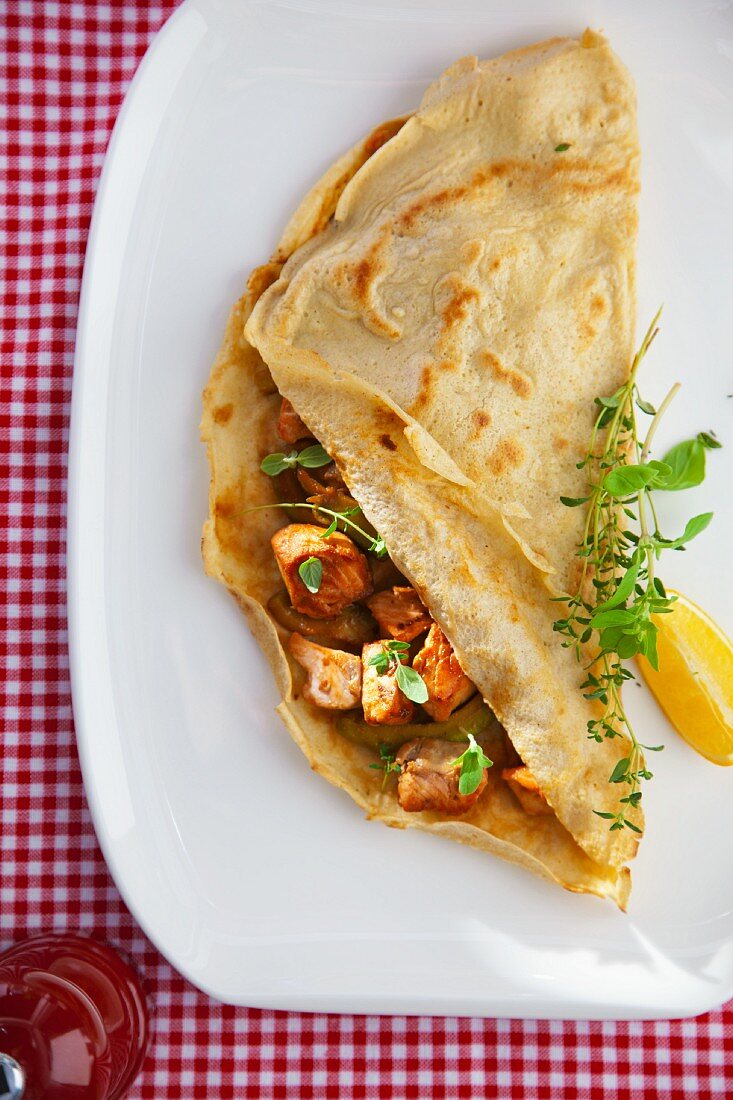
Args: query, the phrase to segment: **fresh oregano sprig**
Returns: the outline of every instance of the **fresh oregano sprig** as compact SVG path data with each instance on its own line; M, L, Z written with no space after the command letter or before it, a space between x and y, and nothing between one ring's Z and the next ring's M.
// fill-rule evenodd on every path
M379 749L380 763L371 763L368 768L383 771L382 790L384 790L390 774L395 773L400 774L402 770L400 764L396 762L396 758L390 747L384 744L380 744Z
M354 515L361 514L361 508L357 505L354 507L342 510L338 513L338 517L333 519L320 536L323 539L327 539L337 530L339 519L347 518Z
M274 477L288 469L293 469L297 466L308 468L318 468L326 465L331 462L331 458L320 444L314 444L298 452L294 450L288 453L278 452L267 455L261 462L260 469L269 476Z
M331 522L321 537L326 538L335 531L338 523L343 523L345 528L354 530L367 541L367 550L379 558L384 558L388 553L385 541L380 535L373 537L350 518L361 509L353 508L338 511L319 505L302 502L281 502L255 506L245 509L237 515L244 515L252 512L274 508L287 509L296 508L306 509L312 512L318 512L331 518Z
M450 763L454 766L460 766L459 791L460 795L469 795L474 793L480 785L484 769L493 766L493 762L486 756L481 747L476 741L473 734L467 732L468 746L464 753Z
M620 799L617 813L593 811L610 822L611 831L625 828L641 832L626 814L642 801L641 782L653 778L646 766L644 751L658 751L661 746L644 746L639 742L621 700L621 685L634 676L621 661L642 653L657 670L657 628L651 616L668 613L674 601L655 572L655 563L664 549L680 550L710 523L712 512L694 516L680 536L670 539L661 535L652 492L678 490L699 484L705 476L705 451L722 446L712 432L704 432L672 448L661 461L649 459L651 444L662 416L680 387L675 383L657 410L640 395L636 374L656 334L661 309L653 320L634 359L627 382L612 395L595 399L598 410L586 456L577 466L588 474L588 494L580 498L559 498L568 507L587 506L586 521L578 553L583 565L576 593L555 598L566 604L568 615L554 622L554 629L564 637L563 646L573 648L579 661L585 662L586 678L581 685L585 698L601 702L604 713L588 721L588 737L598 742L625 735L629 743L629 754L618 761L608 780L628 790ZM637 411L653 418L643 438L639 434Z
M399 688L407 698L416 703L421 704L427 702L429 695L427 687L423 679L415 669L405 663L410 648L409 643L395 640L382 641L380 650L372 655L368 661L368 665L374 667L379 675L385 675L391 667L395 667L395 678Z
M318 558L311 556L304 560L298 567L298 573L303 583L309 592L314 594L318 592L322 583L323 569L322 563Z

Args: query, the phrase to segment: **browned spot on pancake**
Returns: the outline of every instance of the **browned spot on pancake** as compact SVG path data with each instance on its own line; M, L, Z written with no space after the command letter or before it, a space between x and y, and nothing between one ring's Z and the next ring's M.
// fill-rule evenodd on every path
M491 423L491 415L486 411L482 409L475 409L471 414L471 427L469 436L470 440L475 442L480 438L482 433ZM480 477L483 467L479 467L472 463L471 477Z
M379 436L379 441L383 447L391 451L397 451L397 445L388 434L385 433Z
M493 352L486 350L481 355L481 359L484 365L488 367L496 380L509 384L518 396L526 398L532 393L533 385L531 378L522 372L510 367L505 367Z
M430 404L432 400L434 387L433 364L426 364L422 369L420 383L417 395L411 406L410 411L413 415L425 410Z
M501 265L502 261L501 257L496 256L492 261L489 267L489 272L494 272L498 271Z
M405 426L404 421L399 415L390 409L385 407L374 413L374 422L377 433L392 436L400 435ZM336 461L339 461L336 456Z
M597 331L590 323L583 321L580 325L579 329L580 343L580 347L583 348L591 344L596 337Z
M371 291L376 278L383 272L382 254L389 243L389 233L382 233L368 247L358 262L341 264L337 269L337 274L345 278L351 285L352 295L360 306L366 306L370 304Z
M400 335L400 329L383 316L380 303L374 300L375 285L379 277L386 269L382 257L390 242L390 231L382 232L368 247L360 259L353 262L343 262L334 267L331 277L334 285L339 288L340 293L347 296L360 310L365 324L373 331L390 339L397 339Z
M565 450L569 445L569 441L567 438L560 436L555 436L553 439L553 447L557 452L561 452Z
M363 308L369 308L371 304L371 293L373 284L383 269L381 255L387 245L387 236L383 234L371 243L360 260L354 263L346 262L338 266L335 271L336 281L341 286L345 280L350 285L351 295L357 304Z
M562 181L563 187L581 194L623 188L636 191L638 186L635 176L626 163L613 171L604 166L582 157L563 158L555 156L545 164L528 159L508 158L490 163L476 170L467 184L443 189L416 199L402 211L399 220L401 228L411 230L421 216L427 214L434 216L443 212L454 204L468 199L475 193L498 180L523 183L534 188L557 179Z
M491 417L489 413L482 409L476 409L471 414L472 427L471 434L471 438L475 440L479 438L483 430L491 424Z
M476 288L467 284L457 283L449 301L442 309L441 314L445 330L450 329L467 318L469 303L480 301L480 295Z
M240 501L236 494L232 491L225 491L216 500L214 506L214 512L218 518L229 519L241 512L242 506Z
M555 156L547 163L509 158L491 163L475 172L467 190L473 190L483 187L491 179L504 179L511 176L512 182L519 181L533 187L558 179L562 181L563 186L578 193L587 193L612 189L619 187L638 191L638 183L633 172L625 164L612 171L586 158L579 157L565 158Z
M569 189L581 194L589 194L595 192L611 191L616 189L627 190L631 193L638 193L639 185L627 168L624 167L605 175L596 171L596 178L582 179L570 179L562 182Z
M590 309L591 315L599 315L604 313L606 308L606 302L603 296L599 294L595 294L591 300L590 305Z
M364 304L367 297L370 285L378 272L379 268L372 258L368 256L357 264L354 273L354 290L356 299Z
M228 403L228 404L220 406L214 409L213 416L214 421L219 424L226 424L231 418L233 411L233 403Z
M491 452L488 458L488 464L492 473L497 476L505 472L509 469L518 467L523 461L524 453L519 443L510 438L501 440Z
M460 186L461 187L446 188L432 194L425 195L415 201L402 212L399 219L402 227L406 229L412 229L418 218L428 212L432 214L444 209L466 197L470 187Z

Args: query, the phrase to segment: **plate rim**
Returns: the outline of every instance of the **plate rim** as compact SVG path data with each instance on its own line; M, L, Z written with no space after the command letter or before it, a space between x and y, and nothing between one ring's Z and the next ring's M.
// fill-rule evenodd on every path
M178 26L190 21L195 9L192 0L184 0L155 33L126 91L111 132L96 190L86 245L77 316L70 409L66 504L66 597L69 668L73 722L85 795L95 833L108 870L124 903L146 936L169 963L197 987L202 988L197 979L160 939L139 905L136 893L130 889L107 821L108 812L103 802L101 787L92 781L97 769L97 750L93 748L94 737L91 731L99 728L87 693L86 656L96 651L87 635L87 623L81 607L89 598L84 568L90 556L84 548L88 535L82 531L81 516L88 493L87 472L94 449L82 430L82 402L88 400L90 371L87 349L95 282L108 214L107 196L116 177L120 148L130 120L139 113L139 101L149 96L158 61ZM101 604L104 600L104 587L94 593Z

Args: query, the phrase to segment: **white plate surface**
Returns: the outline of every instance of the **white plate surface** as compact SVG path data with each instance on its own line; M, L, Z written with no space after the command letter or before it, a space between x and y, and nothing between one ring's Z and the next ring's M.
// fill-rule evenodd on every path
M144 929L176 967L212 996L235 1003L293 1009L567 1017L663 1017L698 1013L733 995L733 771L710 766L677 739L643 688L629 687L629 706L647 742L666 741L646 797L649 830L634 868L635 885L628 917L596 899L570 895L492 857L425 835L369 824L350 800L314 775L272 712L277 698L269 671L231 597L202 573L198 539L206 508L207 467L197 436L201 392L228 313L251 267L267 257L301 195L335 157L375 123L414 107L431 78L463 53L487 56L555 34L579 34L587 23L604 29L638 81L643 159L639 326L665 301L664 329L644 371L644 391L654 401L678 378L685 386L663 425L664 445L699 429L715 429L727 447L711 456L706 484L663 503L670 530L694 512L715 508L714 526L683 555L671 555L664 574L733 631L731 482L733 475L730 228L733 187L733 14L729 3L647 2L465 0L382 3L187 0L154 43L127 97L104 169L88 251L74 382L69 533L71 642L75 716L86 786L98 834L117 884Z

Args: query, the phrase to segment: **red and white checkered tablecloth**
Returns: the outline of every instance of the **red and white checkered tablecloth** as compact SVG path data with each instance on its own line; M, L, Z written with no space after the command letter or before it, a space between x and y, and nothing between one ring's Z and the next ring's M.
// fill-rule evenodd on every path
M454 1097L585 1098L589 1100L733 1096L733 1005L691 1021L607 1024L304 1015L233 1009L210 1001L177 975L143 936L120 899L102 858L85 802L74 739L68 673L64 579L66 454L76 317L85 246L95 189L113 122L130 81L154 33L176 3L0 0L1 55L0 60L0 177L3 181L2 236L0 429L2 634L3 681L0 738L0 946L40 930L79 929L123 947L136 961L150 989L155 1019L154 1042L145 1069L129 1096L139 1098L314 1097Z

